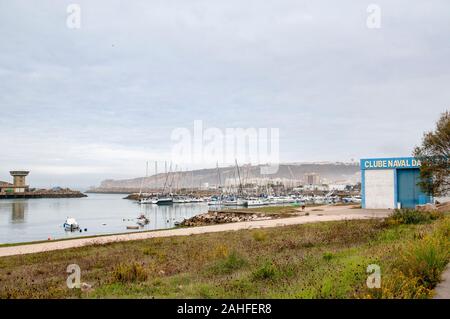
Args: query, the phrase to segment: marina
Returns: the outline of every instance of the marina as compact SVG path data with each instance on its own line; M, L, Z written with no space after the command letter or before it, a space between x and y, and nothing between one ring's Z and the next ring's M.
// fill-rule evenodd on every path
M180 205L139 205L134 201L124 200L121 194L91 194L87 197L81 198L24 199L6 199L0 201L0 244L7 243L16 243L69 238L130 232L166 229L174 227L176 223L188 218L208 211L208 205L204 203L188 203ZM74 218L82 231L66 231L63 224L69 217ZM141 217L142 215L147 219L148 223ZM132 226L131 230L126 228Z

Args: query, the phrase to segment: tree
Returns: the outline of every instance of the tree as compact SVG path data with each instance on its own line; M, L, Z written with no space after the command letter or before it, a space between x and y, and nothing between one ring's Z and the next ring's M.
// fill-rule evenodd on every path
M450 170L450 112L446 110L441 116L436 125L435 131L426 132L423 137L422 145L415 148L412 154L421 161L419 185L425 193L434 196L444 196L450 193L450 178L449 174Z

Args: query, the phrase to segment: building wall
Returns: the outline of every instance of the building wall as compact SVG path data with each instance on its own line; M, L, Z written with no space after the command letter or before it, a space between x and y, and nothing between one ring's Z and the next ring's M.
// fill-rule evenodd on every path
M27 185L25 183L25 176L14 176L14 186L20 187L23 186Z
M365 208L380 209L390 208L394 208L395 198L395 177L394 170L367 170L364 172L365 188Z
M420 161L412 157L405 157L401 158L389 158L361 159L361 180L362 208L396 208L399 206L403 208L413 208L417 205L432 202L432 198L424 194L418 185L420 168Z

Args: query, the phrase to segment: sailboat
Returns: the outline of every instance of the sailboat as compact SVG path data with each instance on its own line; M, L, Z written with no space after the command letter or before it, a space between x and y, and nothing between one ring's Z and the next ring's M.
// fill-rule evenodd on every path
M169 196L164 196L164 194L167 184L170 173L172 166L172 162L170 165L169 171L170 172L166 173L166 178L161 196L152 200L153 205L154 204L161 205L172 205L173 203L173 197Z

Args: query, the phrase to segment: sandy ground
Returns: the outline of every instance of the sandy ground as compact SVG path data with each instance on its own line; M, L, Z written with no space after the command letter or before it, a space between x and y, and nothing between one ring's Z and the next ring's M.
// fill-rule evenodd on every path
M102 244L114 242L146 239L159 237L182 236L188 236L194 234L208 233L246 229L276 227L317 222L345 220L360 219L381 218L389 215L390 210L380 210L352 209L348 206L322 206L306 208L304 212L308 212L310 216L302 216L268 220L252 221L196 227L133 233L128 234L101 236L103 237L86 238L31 244L22 245L7 247L0 247L0 257L35 253L79 247L95 244ZM302 213L301 209L298 210Z

